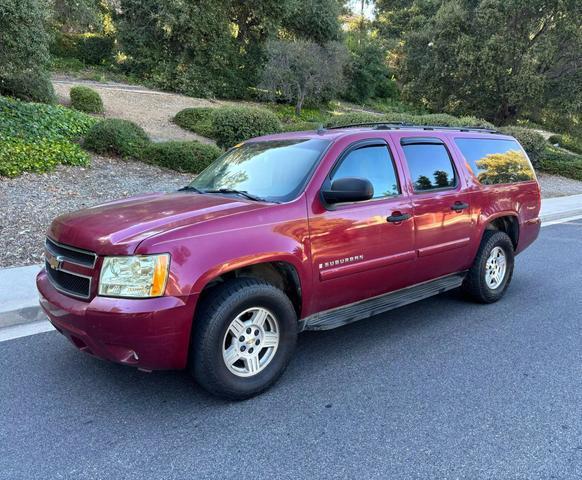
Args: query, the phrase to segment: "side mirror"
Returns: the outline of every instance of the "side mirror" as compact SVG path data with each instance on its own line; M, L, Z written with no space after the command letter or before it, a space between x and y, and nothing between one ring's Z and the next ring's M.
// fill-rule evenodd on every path
M373 197L374 191L373 186L369 180L362 178L348 177L348 178L335 179L328 190L323 190L322 195L325 201L330 204L345 202L353 202L369 200Z

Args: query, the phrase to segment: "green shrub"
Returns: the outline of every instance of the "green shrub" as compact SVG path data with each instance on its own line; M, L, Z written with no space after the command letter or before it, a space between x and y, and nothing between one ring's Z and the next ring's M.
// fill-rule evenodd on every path
M57 32L54 36L50 46L50 50L53 56L63 58L74 58L88 65L100 65L113 58L114 38L110 36L92 33L87 33L81 34Z
M540 160L546 149L547 143L543 136L533 130L527 128L511 126L500 129L501 132L512 136L518 140L528 155L534 167L538 168Z
M51 104L56 102L56 98L51 80L48 74L44 73L34 73L30 72L8 77L4 77L0 76L0 95L10 96L21 100Z
M75 86L71 88L70 93L71 105L74 109L89 113L102 113L104 109L101 97L96 91L90 88L82 86Z
M7 137L0 134L0 176L14 177L24 172L33 172L40 173L52 170L57 164L85 166L89 164L89 156L77 144L62 140L32 140L13 137Z
M76 58L89 65L98 65L112 59L113 55L114 39L110 36L91 33L87 33L79 35L79 36L76 42Z
M242 141L255 137L282 131L282 127L280 121L274 113L268 110L248 107L221 107L212 111L211 118L213 136L216 140L218 145L222 147L230 147Z
M561 135L560 135L552 135L548 138L548 142L551 144L559 144L561 147L563 140Z
M334 127L346 125L355 124L375 122L384 121L383 116L377 114L362 112L350 112L348 113L334 116L329 120L327 121L325 126L330 127Z
M213 132L211 122L211 116L212 108L198 107L196 108L186 108L177 113L174 118L174 122L181 127L194 132L205 137L212 138Z
M96 123L95 119L88 115L59 105L49 105L37 103L29 103L0 96L0 134L9 137L18 137L26 139L73 140L82 137Z
M547 147L539 162L539 170L552 174L558 175L582 181L582 155L571 154L553 147Z
M118 119L105 119L95 124L89 131L85 137L83 145L84 147L97 153L108 153L115 154L126 157L140 158L143 150L149 140L147 135L142 128L130 121Z
M213 145L203 144L196 141L169 141L160 143L150 143L144 149L141 157L143 161L163 167L168 168L182 172L199 173L209 165L222 153L221 149Z
M302 131L307 131L316 130L323 124L320 122L294 122L296 123L283 124L283 131L287 132Z
M576 153L582 154L582 139L579 137L574 137L565 133L564 135L560 135L560 140L557 142L549 142L552 143L559 143L561 147Z

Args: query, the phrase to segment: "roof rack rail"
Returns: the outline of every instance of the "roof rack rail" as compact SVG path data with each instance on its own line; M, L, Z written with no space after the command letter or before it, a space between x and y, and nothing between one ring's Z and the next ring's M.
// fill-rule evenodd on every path
M378 130L389 130L393 129L397 130L403 128L415 128L425 130L447 130L466 132L473 131L485 133L500 133L498 130L489 128L468 126L455 127L432 125L420 125L402 122L401 123L379 122L363 122L361 123L357 123L327 127L327 129L357 128L360 127L372 127Z

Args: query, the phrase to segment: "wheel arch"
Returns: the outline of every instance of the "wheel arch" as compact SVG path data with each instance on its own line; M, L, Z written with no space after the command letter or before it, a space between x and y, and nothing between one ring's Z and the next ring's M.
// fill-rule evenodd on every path
M518 247L520 230L519 223L519 216L514 212L501 212L487 218L483 225L484 225L481 233L481 240L487 230L501 231L507 234L511 240L515 251Z
M296 311L297 318L301 318L304 300L303 291L304 280L301 279L301 267L295 263L295 257L289 258L278 256L266 257L258 259L242 259L215 267L201 276L194 286L194 291L200 294L200 300L214 287L234 278L245 277L262 279L280 289L289 297Z

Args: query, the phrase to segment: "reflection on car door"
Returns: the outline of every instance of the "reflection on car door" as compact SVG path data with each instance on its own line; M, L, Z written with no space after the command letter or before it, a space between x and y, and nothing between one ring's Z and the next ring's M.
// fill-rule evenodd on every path
M473 232L471 216L470 194L464 191L459 173L444 141L438 138L402 137L400 141L400 152L408 169L410 189L414 215L415 243L418 258L413 281L417 283L465 269L470 266L470 254L471 236Z
M347 149L340 157L326 179L326 183L342 178L357 177L369 179L374 188L374 198L367 201L324 206L311 212L309 220L311 249L314 272L314 284L316 295L316 310L325 310L385 293L408 285L411 274L411 266L416 256L414 249L414 231L410 196L402 191L399 178L387 144L382 138L368 141L358 142Z

